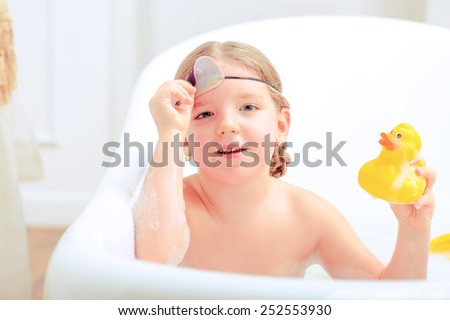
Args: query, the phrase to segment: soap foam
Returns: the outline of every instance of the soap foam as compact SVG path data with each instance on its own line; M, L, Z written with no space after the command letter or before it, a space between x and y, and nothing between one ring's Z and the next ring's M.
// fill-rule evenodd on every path
M301 261L292 261L284 263L278 267L274 271L274 275L281 276L289 276L304 277L307 271L311 266L316 265L320 265L321 263L320 257L318 253L314 253L305 259Z
M134 218L136 223L144 230L159 230L160 224L158 219L157 208L157 196L156 191L152 183L150 183L143 188L139 197L133 209Z
M182 240L182 242L179 247L175 247L169 251L168 255L168 259L167 263L171 265L177 265L181 263L188 249L190 241L190 229L188 225L186 223L184 231L184 236Z

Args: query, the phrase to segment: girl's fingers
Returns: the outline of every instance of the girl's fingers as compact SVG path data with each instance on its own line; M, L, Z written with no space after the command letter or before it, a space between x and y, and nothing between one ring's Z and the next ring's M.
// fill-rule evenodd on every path
M174 90L171 92L172 98L172 104L174 107L178 109L180 106L185 105L191 105L193 104L193 100L190 96L186 95L186 93L179 90Z
M176 100L171 102L173 106L178 107L182 105L193 105L194 103L194 96L193 92L192 94L187 90L186 90L185 86L180 84L181 83L174 83L172 88L171 91L172 95L176 98ZM193 88L189 83L188 84Z
M193 105L193 97L192 97L188 94L184 88L178 85L170 85L170 86L164 89L163 95L170 99L171 103L172 106L178 109L181 105Z
M162 84L157 90L149 102L149 108L159 132L163 132L169 129L187 130L189 126L191 113L194 103L194 96L195 90L190 83L180 80L169 80Z
M429 167L419 167L417 168L416 169L416 173L420 176L424 177L426 180L426 187L424 191L424 194L430 192L435 182L436 178L436 171L433 169Z
M178 84L184 88L190 95L194 95L196 91L196 89L190 82L183 80L177 80L173 81L177 84Z

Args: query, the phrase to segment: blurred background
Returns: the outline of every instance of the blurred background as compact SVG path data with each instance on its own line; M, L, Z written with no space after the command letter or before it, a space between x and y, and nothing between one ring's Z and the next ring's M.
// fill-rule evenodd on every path
M450 28L450 0L94 0L6 0L12 19L18 71L18 86L16 90L21 103L31 118L44 166L45 178L37 182L21 183L20 188L26 225L35 244L29 244L35 254L39 248L46 248L45 259L50 255L52 247L62 232L79 214L92 196L103 175L105 168L100 165L106 159L101 148L106 142L119 140L133 86L143 67L154 57L172 45L197 34L232 24L260 19L287 16L328 15L361 15L390 17L418 21ZM39 230L56 231L53 233L39 233ZM45 272L45 260L39 270ZM43 235L46 240L40 240L35 235Z

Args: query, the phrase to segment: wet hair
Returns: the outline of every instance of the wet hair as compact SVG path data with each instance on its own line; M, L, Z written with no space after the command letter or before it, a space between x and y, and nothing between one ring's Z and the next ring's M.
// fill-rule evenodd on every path
M261 51L250 45L244 43L233 41L222 42L212 41L203 44L194 49L181 63L174 78L186 80L191 72L194 64L197 59L202 56L209 56L218 61L237 63L242 65L248 70L252 72L260 79L274 86L277 90L268 85L267 87L273 100L280 112L282 108L289 108L289 103L282 94L282 84L279 75L270 61ZM290 157L285 150L287 145L284 143L277 143L271 159L270 170L270 175L274 177L278 178L284 175L287 169L287 165L290 161Z

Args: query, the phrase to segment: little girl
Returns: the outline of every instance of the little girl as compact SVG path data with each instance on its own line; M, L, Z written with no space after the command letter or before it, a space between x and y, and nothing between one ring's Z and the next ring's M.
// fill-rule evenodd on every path
M414 204L390 204L398 222L398 239L392 258L385 267L365 246L341 213L329 203L312 192L279 180L286 171L289 158L282 147L288 136L290 121L289 104L283 96L280 78L270 61L254 47L238 42L208 42L195 49L182 63L174 80L163 83L150 101L150 110L157 127L159 139L139 197L134 208L136 235L136 258L150 261L220 271L295 277L302 277L307 267L314 263L320 263L332 278L371 279L420 279L426 277L431 220L435 206L432 188L435 178L435 172L426 166L416 173L426 178L427 187L422 197ZM182 172L183 153L198 165L198 173L184 178ZM184 145L183 152L178 151L180 145ZM165 160L164 165L154 165Z

